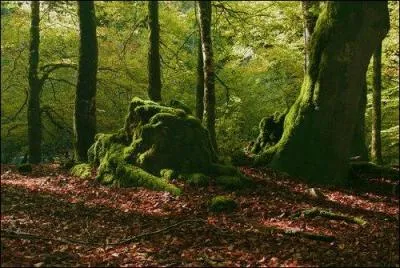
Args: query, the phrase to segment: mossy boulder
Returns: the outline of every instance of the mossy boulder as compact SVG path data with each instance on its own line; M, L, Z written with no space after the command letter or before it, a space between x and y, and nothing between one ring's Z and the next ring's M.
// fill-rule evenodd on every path
M283 133L283 124L287 113L286 111L282 113L277 112L273 115L264 118L260 121L259 128L259 135L251 148L251 152L257 154L265 148L269 147L276 144L280 139Z
M81 163L76 165L71 168L70 173L74 176L76 176L85 179L89 178L91 176L91 172L92 168L90 164L85 163Z
M227 196L216 196L211 200L209 210L210 208L210 211L219 213L220 212L225 212L230 213L234 211L238 206L236 202L231 198Z
M211 144L208 132L202 125L200 121L188 113L184 109L164 106L154 102L134 98L130 104L124 127L115 134L97 134L95 142L88 151L88 158L90 163L98 168L97 178L101 183L129 187L141 186L158 190L166 190L176 194L181 191L168 181L177 178L184 174L205 174L205 177L190 175L189 183L200 185L206 185L205 178L212 174L223 175L236 175L240 174L236 168L217 164L217 156Z
M199 187L203 187L208 186L210 179L210 177L202 173L192 173L194 174L187 175L187 180L186 182L191 186Z

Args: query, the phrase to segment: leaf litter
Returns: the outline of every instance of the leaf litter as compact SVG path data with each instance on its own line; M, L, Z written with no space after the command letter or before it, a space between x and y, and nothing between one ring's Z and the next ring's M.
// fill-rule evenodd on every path
M198 189L187 187L181 196L176 197L164 192L158 192L140 188L117 188L100 185L94 178L83 180L72 176L54 164L34 166L32 174L22 175L17 172L15 166L2 165L1 186L1 266L120 266L124 267L141 266L281 266L285 267L306 266L399 266L399 199L391 196L369 192L363 193L336 188L310 185L268 169L242 167L241 171L257 183L257 188L234 193L213 186ZM365 219L367 223L362 225L319 217L292 217L296 212L311 208L318 208ZM240 207L232 214L216 214L208 211L209 200L216 195L228 195L237 201ZM327 198L323 199L310 198L305 191L311 187L316 187ZM328 242L315 239L323 236L335 237Z

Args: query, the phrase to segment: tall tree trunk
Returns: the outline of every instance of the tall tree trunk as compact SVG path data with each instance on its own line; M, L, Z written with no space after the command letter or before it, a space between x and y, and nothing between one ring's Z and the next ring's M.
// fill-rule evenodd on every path
M212 145L217 152L217 147L215 127L215 89L214 80L215 80L212 44L211 31L211 17L212 9L210 1L198 1L200 29L202 46L203 61L204 83L204 114L203 116L204 124L209 132L210 137Z
M302 8L304 21L304 43L305 47L304 52L304 72L306 73L309 62L309 56L310 42L311 36L314 31L315 26L318 18L319 8L319 1L302 1L301 4L302 4Z
M258 164L269 160L272 167L286 172L294 176L302 177L312 181L331 183L344 183L349 173L349 157L360 108L359 103L362 95L366 71L371 55L386 34L389 28L389 19L387 2L337 2L333 1L328 3L319 17L311 44L310 65L303 83L300 95L292 107L285 119L283 136L277 144L266 151L257 159Z
M148 16L149 38L148 61L148 80L149 78L148 87L148 95L151 100L156 101L161 101L161 81L160 64L159 41L159 31L158 8L158 1L148 1Z
M98 50L96 32L96 22L94 5L94 1L78 1L78 9L80 32L80 51L77 86L76 91L74 118L75 150L75 156L77 161L87 161L87 151L94 141L94 137L96 132L96 81L98 57Z
M28 130L28 145L29 163L39 163L41 160L41 140L42 136L41 129L40 100L40 90L41 88L38 76L39 52L40 35L39 34L39 25L40 17L39 19L40 6L39 1L31 1L31 15L30 42L29 65L29 93L27 114Z
M363 88L360 98L359 107L359 111L358 120L357 120L353 139L352 143L351 156L353 157L357 157L357 160L368 161L368 149L366 144L365 131L365 116L367 101L367 86L366 81L364 81Z
M201 121L203 120L204 106L204 80L203 63L203 59L201 41L200 37L198 42L197 65L197 75L196 96L196 117Z
M374 53L373 58L373 96L372 103L373 101L372 118L372 129L371 152L371 157L374 162L378 164L382 164L381 141L381 58L382 46L380 42Z

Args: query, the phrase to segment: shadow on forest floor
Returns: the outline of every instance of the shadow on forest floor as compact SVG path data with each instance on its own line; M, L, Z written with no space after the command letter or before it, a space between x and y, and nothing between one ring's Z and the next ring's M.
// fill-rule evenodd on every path
M240 266L248 265L289 266L319 265L324 266L399 266L398 216L399 200L379 194L359 193L341 189L318 187L326 198L321 200L314 199L306 194L306 188L315 187L277 174L265 169L242 168L243 172L258 183L258 188L234 193L211 186L199 189L185 188L182 196L176 197L169 194L140 188L134 189L125 189L105 187L92 180L83 180L69 175L54 165L34 166L34 176L26 176L16 173L14 167L2 166L1 185L1 266L8 266L74 266L140 266L144 265L165 266ZM291 217L296 211L316 207L363 218L368 224L362 225L318 217L313 218ZM238 208L233 214L216 214L208 211L209 200L216 195L227 195L238 201ZM320 241L306 236L294 235L298 231L334 237L333 241ZM109 245L140 235L131 242L117 245Z

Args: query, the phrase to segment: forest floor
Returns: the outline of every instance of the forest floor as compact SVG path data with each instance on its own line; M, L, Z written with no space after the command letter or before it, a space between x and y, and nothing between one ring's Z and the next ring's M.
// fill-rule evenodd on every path
M85 180L72 176L55 164L37 165L29 175L18 174L14 165L1 165L1 266L171 266L392 266L399 266L399 200L382 191L369 192L312 186L265 169L241 168L242 172L257 182L257 188L233 193L213 186L197 189L186 187L183 194L177 197L167 193L153 191L141 188L129 189L104 187L93 179ZM236 211L230 214L216 214L208 211L209 200L216 195L228 195L240 204ZM310 218L303 215L293 217L297 212L313 207L362 218L366 224L353 223L342 219L331 219L319 216ZM326 198L314 198L306 192L311 186L322 192ZM381 178L370 181L376 185L393 184L394 182ZM318 239L305 233L328 236L328 241Z

